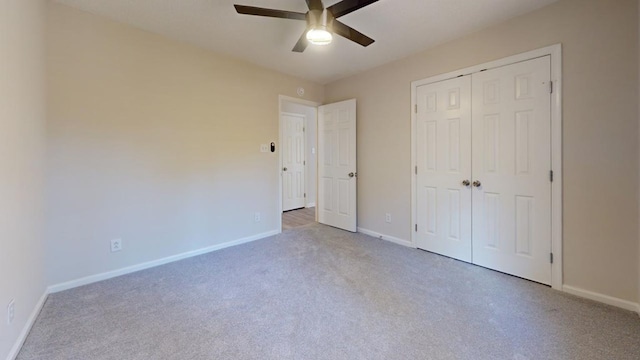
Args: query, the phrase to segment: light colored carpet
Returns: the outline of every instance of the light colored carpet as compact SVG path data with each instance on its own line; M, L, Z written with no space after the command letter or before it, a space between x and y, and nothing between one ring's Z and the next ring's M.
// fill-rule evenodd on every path
M636 314L561 293L541 285L422 251L403 247L360 234L353 234L318 224L314 224L286 231L281 235L51 295L48 299L17 359L429 359L640 359L640 319Z

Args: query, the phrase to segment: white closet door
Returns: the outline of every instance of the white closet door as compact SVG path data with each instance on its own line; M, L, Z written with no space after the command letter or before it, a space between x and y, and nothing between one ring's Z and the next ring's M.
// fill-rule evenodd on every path
M471 106L470 102L471 76L457 78L417 87L417 167L417 247L468 262L471 262L471 189L468 183L471 178Z
M473 263L545 284L551 284L551 265L549 260L551 249L551 204L550 159L551 155L550 132L550 56L539 58L478 73L472 75L472 104L473 132L472 138L473 166Z

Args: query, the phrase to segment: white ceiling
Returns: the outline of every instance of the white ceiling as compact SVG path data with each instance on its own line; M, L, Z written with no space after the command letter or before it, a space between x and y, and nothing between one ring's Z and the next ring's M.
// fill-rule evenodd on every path
M330 45L322 47L310 45L303 54L290 51L304 30L306 22L293 20L240 15L235 12L234 3L253 6L303 12L307 11L305 0L53 0L61 3L149 31L248 61L275 70L324 84L407 56L505 20L545 6L558 0L381 0L339 19L343 22L377 41L366 48L340 37L336 36ZM338 0L324 0L325 8L333 4Z

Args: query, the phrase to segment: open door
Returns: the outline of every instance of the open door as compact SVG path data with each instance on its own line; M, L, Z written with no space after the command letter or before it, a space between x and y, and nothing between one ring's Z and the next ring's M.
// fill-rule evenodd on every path
M357 232L356 195L357 191L356 144L356 99L320 106L318 112L318 203L317 209L319 222L325 224L353 232Z

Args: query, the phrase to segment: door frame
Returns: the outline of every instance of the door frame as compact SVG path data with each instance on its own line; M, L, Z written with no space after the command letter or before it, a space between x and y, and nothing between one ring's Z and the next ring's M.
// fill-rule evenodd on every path
M306 126L310 120L316 123L316 130L317 128L317 109L322 103L297 98L284 95L278 95L278 141L276 146L276 150L278 154L278 166L276 170L278 181L278 187L277 191L278 197L278 203L276 216L278 227L278 233L282 232L283 187L282 174L282 169L283 163L282 152L280 148L283 142L282 132L281 115L283 113L283 102L288 102L315 108L316 109L315 113L316 113L315 119L306 119ZM316 198L317 196L317 170L316 172ZM308 155L305 150L305 161L308 161ZM315 220L317 221L317 210ZM316 133L316 143L317 141L317 131ZM307 172L305 168L305 177ZM307 191L305 182L305 191ZM317 200L313 203L317 204ZM305 200L305 208L307 203Z
M514 55L493 61L434 76L424 79L411 82L411 210L411 245L416 248L416 234L414 227L417 223L417 182L415 170L417 166L417 116L415 111L417 104L417 87L453 78L464 75L468 75L488 69L496 68L545 56L550 56L551 66L551 78L553 89L551 100L551 169L553 173L553 182L551 182L551 248L553 255L551 282L553 289L562 290L563 280L562 265L563 261L562 214L562 83L562 47L560 43L550 46Z

